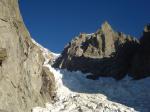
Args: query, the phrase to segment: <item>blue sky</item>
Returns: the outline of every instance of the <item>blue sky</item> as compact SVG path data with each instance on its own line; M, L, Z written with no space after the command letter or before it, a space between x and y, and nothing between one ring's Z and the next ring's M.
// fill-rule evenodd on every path
M54 52L61 52L66 44L73 38L78 35L81 32L91 33L96 31L106 19L116 31L120 31L133 36L140 37L142 33L143 28L145 24L150 23L150 0L20 0L20 7L23 18L26 25L31 35L37 42L41 44L45 47Z

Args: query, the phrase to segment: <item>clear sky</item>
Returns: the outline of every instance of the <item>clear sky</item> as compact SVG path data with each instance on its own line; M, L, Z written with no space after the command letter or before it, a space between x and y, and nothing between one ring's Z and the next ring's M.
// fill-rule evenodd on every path
M120 31L133 36L140 37L142 33L143 28L145 24L150 23L150 0L20 0L20 7L23 18L26 25L29 30L32 37L39 43L50 50L54 52L61 52L66 44L73 38L79 34L81 32L91 33L96 31L106 19L116 31Z

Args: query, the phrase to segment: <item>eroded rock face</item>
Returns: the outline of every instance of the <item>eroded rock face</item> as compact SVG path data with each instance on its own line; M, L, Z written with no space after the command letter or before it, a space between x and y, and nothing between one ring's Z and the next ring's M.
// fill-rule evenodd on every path
M106 22L105 22L102 26L96 33L90 34L81 34L73 40L67 45L62 53L62 56L56 60L55 64L52 66L60 68L66 68L69 70L74 71L79 70L86 73L89 72L93 74L94 75L87 78L91 78L95 79L99 76L109 76L113 77L117 79L120 79L125 76L128 72L129 68L131 64L131 61L139 45L139 41L134 38L131 37L119 32L114 32L110 25Z
M43 64L45 60L41 50L38 46L33 43L29 34L24 24L18 8L18 0L0 0L0 59L1 63L0 70L0 110L2 110L8 112L30 112L30 111L32 107L41 105L42 106L45 102L45 98L42 97L41 91L43 88L43 80L44 81L50 78L52 74L47 76L43 78ZM51 92L50 94L48 89L44 89L47 93L44 97L50 98ZM53 82L49 83L51 84L46 84L46 86L50 86ZM44 88L49 88L47 87L44 86ZM6 54L7 52L7 56L6 58Z
M140 40L140 47L137 52L133 60L131 71L131 76L135 78L136 79L138 79L150 76L150 24L146 26L145 26L144 30L143 35Z
M54 98L56 94L55 93L56 88L55 87L55 78L52 72L50 72L49 68L44 66L43 68L42 77L42 86L40 92L45 100L48 102L52 100L54 99L52 98Z

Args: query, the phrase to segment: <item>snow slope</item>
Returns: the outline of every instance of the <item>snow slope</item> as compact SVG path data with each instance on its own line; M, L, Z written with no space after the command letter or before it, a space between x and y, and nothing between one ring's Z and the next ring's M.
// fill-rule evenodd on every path
M32 111L35 112L138 112L136 111L145 112L150 112L150 88L149 90L150 84L150 78L139 80L136 81L131 79L130 77L126 77L126 78L120 81L115 81L114 79L110 78L99 78L99 80L92 80L86 79L86 75L88 75L89 74L84 74L78 71L76 72L70 72L66 70L56 69L52 68L48 63L49 59L46 58L43 66L44 66L48 67L50 71L54 74L56 82L57 90L57 95L54 102L50 103L46 102L45 107L34 107ZM43 54L44 56L44 51Z

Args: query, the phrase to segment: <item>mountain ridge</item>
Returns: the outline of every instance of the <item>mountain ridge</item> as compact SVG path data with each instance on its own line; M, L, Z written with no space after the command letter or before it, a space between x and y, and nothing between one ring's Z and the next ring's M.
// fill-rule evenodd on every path
M108 22L104 22L101 27L101 28L96 31L95 33L91 34L81 34L70 42L64 49L64 50L61 55L56 61L53 66L57 68L65 68L69 70L74 71L79 70L85 73L93 73L93 77L94 79L99 76L113 77L117 79L123 78L126 74L130 74L128 70L131 63L132 58L137 50L140 44L139 40L123 33L114 31Z

